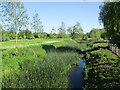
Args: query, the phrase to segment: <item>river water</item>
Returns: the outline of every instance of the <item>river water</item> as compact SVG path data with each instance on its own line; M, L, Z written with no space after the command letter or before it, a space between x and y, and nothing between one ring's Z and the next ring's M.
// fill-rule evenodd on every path
M78 66L74 67L70 73L69 78L69 88L82 88L84 85L84 80L83 75L84 67L86 63L84 59L80 59L79 64L78 62Z

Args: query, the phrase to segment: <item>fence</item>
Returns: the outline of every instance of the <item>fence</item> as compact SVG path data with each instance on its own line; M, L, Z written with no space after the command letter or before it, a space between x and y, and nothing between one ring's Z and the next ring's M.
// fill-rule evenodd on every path
M117 46L110 43L108 45L110 50L116 54L120 57L120 50Z

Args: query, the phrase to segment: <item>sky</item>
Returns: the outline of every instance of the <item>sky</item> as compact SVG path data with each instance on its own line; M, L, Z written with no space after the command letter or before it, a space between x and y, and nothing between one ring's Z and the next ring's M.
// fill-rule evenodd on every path
M102 6L102 2L24 2L25 9L27 9L27 12L30 18L30 21L32 21L32 17L35 11L38 12L39 15L42 22L43 28L44 26L44 31L48 33L50 33L52 29L52 27L54 27L56 31L57 31L57 30L61 24L62 20L65 23L66 27L66 29L71 26L73 26L78 22L80 23L82 28L84 31L84 33L88 32L93 28L103 28L102 24L101 26L98 19L100 10L99 7L101 4Z

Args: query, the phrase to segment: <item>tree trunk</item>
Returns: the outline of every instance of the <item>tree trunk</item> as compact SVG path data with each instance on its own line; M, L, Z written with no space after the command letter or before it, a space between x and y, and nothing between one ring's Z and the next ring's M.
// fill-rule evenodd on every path
M18 52L17 41L17 32L16 34L16 38L15 42L16 54L17 56Z

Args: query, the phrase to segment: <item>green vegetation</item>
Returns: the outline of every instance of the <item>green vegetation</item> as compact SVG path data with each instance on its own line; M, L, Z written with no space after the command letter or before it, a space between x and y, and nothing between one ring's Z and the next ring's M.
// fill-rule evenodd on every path
M64 23L65 22L61 22L61 25L58 29L59 36L57 37L62 38L64 38L66 34L66 29L65 31L66 27Z
M82 30L81 26L79 22L75 22L77 23L72 27L70 27L66 30L70 33L71 38L74 39L80 34L82 33L83 35L83 28Z
M1 10L3 18L2 19L2 23L4 23L4 26L2 28L2 32L4 29L9 31L13 30L17 33L15 33L16 35L15 34L16 44L16 54L17 52L17 43L18 33L22 28L26 28L26 27L28 23L28 19L29 19L27 14L26 13L26 9L25 11L23 3L19 2L2 2L1 6L2 8L2 10ZM5 40L6 42L8 39L6 39ZM4 38L3 40L1 41L4 41ZM8 38L8 36L6 37Z
M43 26L41 21L40 20L39 15L36 11L33 17L33 22L31 23L32 27L32 30L33 28L35 32L37 32L42 33L43 31Z
M100 14L99 18L102 23L103 23L104 27L106 30L106 35L111 43L116 44L120 49L120 32L119 34L120 30L120 16L119 18L120 14L119 12L120 10L120 1L116 2L104 2L104 4L100 6ZM116 0L112 0L114 1Z
M95 40L99 41L101 39L105 39L106 35L105 37L105 29L94 29L94 28L89 32L88 36L89 34L89 38L93 38Z
M101 47L101 49L89 52L88 51L85 55L86 60L86 64L84 73L85 85L85 89L90 88L119 88L120 82L120 74L119 76L120 69L119 71L120 65L119 66L120 60L120 58L119 58L114 54L110 51L106 49L102 49ZM98 44L94 44L91 46L96 47L98 47L96 46L100 47L106 44L101 44L101 46L99 42Z
M44 44L47 43L45 44L49 43L60 42L64 40L70 40L67 38L65 39L32 39L34 40L22 39L18 40L18 44L17 47L24 47L36 45ZM2 47L0 49L6 49L15 48L15 44L14 46L15 42L15 40L9 40L11 41L1 42L0 42L2 45Z
M119 14L120 8L120 2L115 2L113 3L109 2L105 2L100 8L100 14L99 18L102 22L105 28L101 29L93 28L91 31L85 34L79 22L76 22L76 24L70 27L66 28L65 23L61 21L61 24L57 31L53 27L51 32L49 33L44 32L42 22L37 12L34 13L32 22L29 22L29 18L22 2L4 2L0 4L1 9L0 12L0 17L3 17L0 23L0 34L2 34L2 38L0 40L0 46L2 43L2 47L0 47L0 52L2 56L2 70L2 81L1 83L3 88L68 88L68 81L69 73L73 65L77 65L79 58L86 58L86 65L84 69L84 76L85 84L84 89L93 88L120 88L120 77L119 72L120 64L119 66L120 60L119 55L120 55L119 51L120 45L120 12ZM111 48L116 52L112 53ZM109 46L111 42L113 45Z
M46 53L46 52L42 47L41 45L37 45L35 46L31 46L20 48L18 48L18 52L19 52L16 56L15 49L11 49L5 50L2 51L3 55L3 69L2 84L3 88L42 88L54 88L58 87L58 88L62 87L63 88L67 88L68 86L68 75L71 68L71 66L72 66L78 62L80 56L79 56L77 52L71 51L67 51L67 50L63 52L59 51L51 51ZM77 44L75 41L71 40L67 39L69 40L63 40L62 42L58 42L51 44L45 44L44 42L44 45L52 45L56 48L63 46L66 46L80 48L76 46L80 44Z

